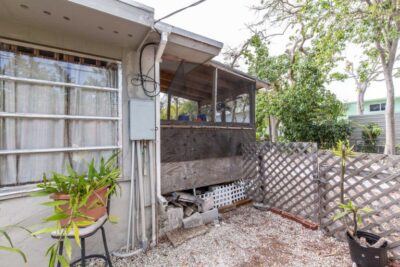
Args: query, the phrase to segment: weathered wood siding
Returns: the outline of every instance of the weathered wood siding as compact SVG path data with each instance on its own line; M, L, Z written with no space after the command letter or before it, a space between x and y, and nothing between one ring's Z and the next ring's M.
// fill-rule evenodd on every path
M204 186L223 183L237 180L241 178L242 156L232 156L234 157L214 158L189 161L173 162L166 162L161 164L162 182L162 192L163 194L186 189L196 188Z
M172 126L163 125L161 132L161 158L162 192L166 193L178 190L189 189L196 187L206 186L235 180L239 179L241 174L239 158L242 153L242 144L255 141L255 129L251 127L245 128L236 128L230 129L226 127L214 128L210 127L206 128L184 126L180 128L176 128Z

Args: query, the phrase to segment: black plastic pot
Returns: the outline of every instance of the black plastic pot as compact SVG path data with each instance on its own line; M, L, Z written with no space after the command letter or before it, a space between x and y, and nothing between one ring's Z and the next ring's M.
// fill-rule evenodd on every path
M383 267L388 266L388 256L387 258L388 243L386 242L379 248L362 247L358 242L354 240L352 236L347 232L347 238L349 245L350 252L352 261L356 263L358 267ZM367 242L372 245L378 241L380 237L374 234L362 231L357 231L358 238L365 237Z

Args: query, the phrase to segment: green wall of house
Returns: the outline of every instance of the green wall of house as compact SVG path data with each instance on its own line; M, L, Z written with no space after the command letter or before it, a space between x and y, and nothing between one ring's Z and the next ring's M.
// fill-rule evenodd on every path
M366 100L364 103L364 114L377 114L384 113L384 111L370 111L370 105L386 103L386 99L377 99L375 100ZM344 103L344 104L346 108L346 115L349 116L358 115L357 108L357 103L355 102L347 102L349 103ZM400 97L396 97L395 100L395 113L396 113L400 112Z

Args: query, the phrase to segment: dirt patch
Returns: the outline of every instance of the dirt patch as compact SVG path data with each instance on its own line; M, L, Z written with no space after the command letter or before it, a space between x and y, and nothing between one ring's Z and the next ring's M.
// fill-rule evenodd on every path
M321 232L309 230L292 221L270 212L257 210L250 206L244 206L235 210L222 214L220 226L209 226L209 232L205 234L192 239L175 248L168 242L162 242L156 247L143 254L128 258L113 258L114 266L118 267L133 266L241 266L245 267L256 266L336 266L351 266L346 243L339 242L332 238L325 237Z
M260 237L262 244L259 248L249 251L249 254L252 255L250 261L244 263L240 265L244 267L259 266L265 266L268 262L279 266L287 266L289 263L289 259L287 255L291 253L287 249L287 244L279 240L277 237L273 236L269 238L262 236L264 237Z

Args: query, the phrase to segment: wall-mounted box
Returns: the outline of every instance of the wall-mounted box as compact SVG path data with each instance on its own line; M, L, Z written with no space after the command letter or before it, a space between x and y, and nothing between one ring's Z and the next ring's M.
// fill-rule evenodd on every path
M155 108L155 100L131 99L129 102L129 110L130 132L130 140L155 140L156 136Z

